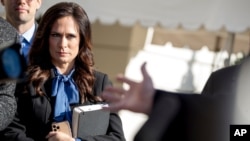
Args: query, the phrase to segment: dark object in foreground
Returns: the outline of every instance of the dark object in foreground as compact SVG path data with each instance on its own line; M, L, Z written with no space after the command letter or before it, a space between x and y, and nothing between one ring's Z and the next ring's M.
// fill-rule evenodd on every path
M15 28L11 25L4 19L0 17L0 81L11 80L15 80L23 78L26 65L25 59L20 55L19 51L21 47L20 38L18 33Z

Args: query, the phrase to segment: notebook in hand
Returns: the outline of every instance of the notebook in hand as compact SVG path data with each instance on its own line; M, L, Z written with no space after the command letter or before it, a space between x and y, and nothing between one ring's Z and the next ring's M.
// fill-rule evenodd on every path
M73 137L76 138L80 138L84 139L86 136L105 135L107 131L107 129L109 125L109 120L110 112L102 109L103 106L109 106L106 104L95 104L93 105L87 105L74 107L73 111L72 120L72 127Z

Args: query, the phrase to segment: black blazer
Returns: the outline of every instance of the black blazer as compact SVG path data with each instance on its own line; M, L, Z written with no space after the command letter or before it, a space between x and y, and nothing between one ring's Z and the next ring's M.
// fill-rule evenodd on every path
M52 115L53 106L52 101L50 95L51 95L52 79L45 83L44 88L46 95L42 96L36 95L32 86L30 89L29 94L16 94L18 101L17 99L18 106L17 111L15 117L13 121L3 132L3 138L0 140L17 141L46 141L45 136L51 131ZM110 113L110 121L107 133L106 135L92 136L84 140L92 141L96 140L103 141L125 141L121 120L117 113ZM93 89L94 95L100 95L105 86L110 85L110 82L107 75L103 73L99 72L95 72L96 80Z

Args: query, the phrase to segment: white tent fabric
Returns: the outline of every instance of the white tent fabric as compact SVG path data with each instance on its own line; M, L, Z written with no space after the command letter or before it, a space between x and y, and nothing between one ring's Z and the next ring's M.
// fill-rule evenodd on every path
M227 31L234 32L241 32L247 30L250 26L250 19L248 14L250 13L250 7L249 9L250 1L248 0L182 0L125 0L127 1L119 0L67 0L70 1L74 1L80 4L84 7L88 14L92 22L99 20L105 24L112 24L118 21L120 24L130 26L137 22L145 26L151 26L160 25L164 27L171 28L175 28L181 25L183 28L192 30L197 28L204 27L208 30L217 30L225 27ZM44 4L40 12L43 12L47 8L54 3L61 1L59 0L54 0L52 1L43 1Z

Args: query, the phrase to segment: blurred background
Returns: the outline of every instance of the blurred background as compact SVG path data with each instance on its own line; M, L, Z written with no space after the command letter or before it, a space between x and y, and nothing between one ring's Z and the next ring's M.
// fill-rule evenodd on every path
M97 69L108 74L114 85L123 86L122 84L116 83L115 78L118 73L122 73L133 80L141 81L140 66L144 61L148 62L147 69L152 77L155 87L162 90L196 93L198 94L202 89L207 79L212 72L223 67L236 64L249 55L249 35L250 19L249 15L250 11L250 0L241 0L237 1L233 0L128 0L124 1L118 0L67 0L79 3L86 11L92 24L93 40L94 47L93 50ZM120 114L123 121L125 134L128 141L132 141L137 131L148 117L144 115L121 110ZM37 17L39 18L47 8L62 0L57 0L49 1L43 0L43 6L39 9ZM4 11L1 5L0 10L1 15L4 16Z

